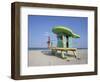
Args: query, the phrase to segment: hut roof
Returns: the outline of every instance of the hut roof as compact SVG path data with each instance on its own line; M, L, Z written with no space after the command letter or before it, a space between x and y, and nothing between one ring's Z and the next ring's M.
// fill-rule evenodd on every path
M66 27L62 26L56 26L52 28L52 32L56 34L61 34L74 38L79 38L81 37L77 34L73 33L74 32L70 29Z

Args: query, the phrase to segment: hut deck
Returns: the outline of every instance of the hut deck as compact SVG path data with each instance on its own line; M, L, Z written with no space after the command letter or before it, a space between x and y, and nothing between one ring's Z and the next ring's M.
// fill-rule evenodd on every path
M63 51L67 52L68 51L72 51L75 57L76 58L77 58L76 54L76 50L78 49L74 48L60 48L54 47L56 48L51 48L52 52L55 54L58 52L56 51L61 51L62 58L66 58L63 53Z
M50 48L53 50L65 51L76 51L78 49L74 48Z

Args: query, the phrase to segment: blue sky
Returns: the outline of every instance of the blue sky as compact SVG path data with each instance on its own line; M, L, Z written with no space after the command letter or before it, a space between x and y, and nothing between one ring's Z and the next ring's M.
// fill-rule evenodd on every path
M64 26L71 29L73 32L80 35L80 38L76 39L75 38L71 40L72 44L71 42L71 47L80 48L85 48L89 47L86 45L88 45L87 41L88 37L88 18L86 17L73 17L67 16L69 17L65 16L66 17L62 16L50 16L34 15L29 15L28 18L28 47L31 48L46 48L47 46L48 36L50 36L51 40L53 43L53 45L56 45L57 41L56 35L52 33L52 28L55 26L60 26L58 25Z

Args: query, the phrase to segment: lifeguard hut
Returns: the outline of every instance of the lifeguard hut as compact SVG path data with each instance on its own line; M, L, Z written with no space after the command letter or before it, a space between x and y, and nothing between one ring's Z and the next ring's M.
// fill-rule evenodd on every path
M51 49L53 54L56 54L58 52L56 51L61 51L61 55L64 60L66 57L64 54L66 52L67 54L68 51L72 51L75 56L76 59L76 53L75 53L77 49L75 48L69 48L69 40L70 36L72 38L80 38L80 36L76 34L70 29L66 27L62 26L56 26L52 28L52 32L56 34L57 36L57 47L52 47L51 45L50 49Z

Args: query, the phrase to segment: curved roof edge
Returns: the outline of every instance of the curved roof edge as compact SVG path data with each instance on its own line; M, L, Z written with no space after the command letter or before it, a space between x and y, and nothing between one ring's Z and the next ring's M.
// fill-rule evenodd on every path
M52 32L58 34L62 34L60 33L68 35L69 37L76 38L80 38L80 36L79 35L72 32L72 30L66 27L62 26L56 26L52 28Z

